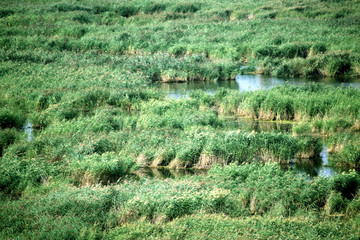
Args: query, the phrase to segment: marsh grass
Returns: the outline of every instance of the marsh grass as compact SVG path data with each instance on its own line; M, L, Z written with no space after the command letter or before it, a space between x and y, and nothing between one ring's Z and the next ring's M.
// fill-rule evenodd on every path
M216 3L212 1L205 3L196 3L189 1L181 1L174 4L168 1L140 1L100 4L87 1L76 2L54 2L46 6L35 2L29 3L20 8L13 2L4 3L1 20L3 36L0 40L3 59L17 61L52 62L56 60L50 56L58 55L57 51L69 51L65 54L78 53L91 53L100 56L104 54L109 60L114 54L155 53L163 52L171 53L179 57L194 54L204 54L212 66L217 65L216 60L221 59L252 61L258 66L267 58L267 66L260 70L265 73L286 76L323 76L356 75L360 49L355 45L358 36L357 3L327 2L279 3L269 9L264 1L249 4L240 2ZM30 52L40 50L49 52L40 57L26 52L27 48ZM291 68L296 58L303 59L294 73ZM33 26L25 28L21 26Z
M230 238L292 238L316 239L321 238L356 238L359 234L359 175L355 172L345 173L330 179L321 177L309 180L297 176L294 172L281 170L278 164L264 162L288 162L296 156L316 158L319 153L320 139L311 134L328 136L329 149L334 152L328 164L359 168L358 137L349 133L359 130L359 91L353 88L331 87L313 84L277 87L269 91L242 92L220 89L213 95L200 91L192 92L189 99L170 100L153 85L159 81L217 81L234 79L243 63L250 63L250 68L241 71L255 71L257 65L264 74L287 76L328 76L332 77L359 75L358 18L358 1L294 1L276 2L270 8L268 2L210 1L198 3L191 1L148 1L114 2L35 0L23 2L10 0L0 3L0 196L0 236L6 239L71 239L156 238L163 239ZM158 166L211 168L208 176L193 176L176 179L150 179L136 177L134 173L138 166ZM272 131L264 127L252 132L229 127L221 115L240 115L262 121L297 121L293 132ZM28 142L22 128L28 118L39 133Z
M35 236L52 237L57 236L69 238L77 236L96 235L100 237L147 237L155 235L161 237L179 235L185 225L178 223L201 225L214 234L228 227L222 226L216 232L211 222L216 220L218 229L220 224L231 223L225 226L240 228L241 232L233 232L239 236L274 236L274 232L280 236L285 229L295 236L313 237L318 236L355 236L359 232L356 227L357 219L352 217L343 223L344 215L351 216L359 212L357 194L359 187L353 184L359 182L359 175L353 172L340 175L336 179L318 178L311 181L295 177L295 173L282 171L277 164L246 164L240 165L232 164L224 168L218 166L209 171L209 175L175 180L144 179L140 181L126 181L114 186L106 186L94 185L77 188L60 179L51 180L36 193L28 190L27 195L16 200L4 202L1 212L1 227L3 236L10 237L14 235L31 238ZM187 229L185 234L203 234L200 230ZM162 231L149 231L144 229L153 229L162 227ZM342 224L340 229L334 230L333 226ZM336 224L331 220L336 214L337 218ZM31 231L24 229L22 224L26 224ZM65 229L60 231L55 225ZM307 230L313 225L311 233ZM261 229L256 226L261 223ZM170 226L176 227L172 231ZM239 224L239 216L242 220ZM42 227L37 226L41 223Z

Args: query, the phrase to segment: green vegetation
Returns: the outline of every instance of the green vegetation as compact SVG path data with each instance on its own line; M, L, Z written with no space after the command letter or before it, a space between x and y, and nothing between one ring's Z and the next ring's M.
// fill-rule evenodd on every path
M67 239L78 238L133 239L138 238L145 239L150 237L171 239L176 237L187 238L222 238L220 234L232 230L226 238L230 239L245 236L250 238L281 237L291 238L296 237L313 239L326 238L356 238L359 234L358 224L359 204L359 197L356 193L360 187L360 176L354 172L338 175L332 179L320 178L310 182L298 177L292 172L284 172L275 164L258 165L254 164L236 165L232 164L224 168L218 166L211 169L208 176L191 177L180 180L155 180L128 181L112 186L92 186L76 187L54 180L37 189L27 188L21 198L13 201L2 202L1 214L2 218L1 224L2 234L5 238L16 236L23 238L56 238Z
M19 6L18 1L6 1L1 4L1 33L0 43L2 60L19 62L26 61L39 63L60 62L69 63L68 55L73 56L70 60L77 63L89 58L97 64L109 64L117 66L120 56L158 54L146 61L155 64L163 59L164 54L170 53L179 64L188 64L195 72L198 68L201 72L188 78L214 79L214 76L202 75L198 62L198 55L206 57L209 65L219 68L216 75L223 74L222 65L232 68L239 62L248 62L255 66L260 66L261 73L283 76L322 76L359 75L360 51L358 44L360 7L358 1L323 1L317 0L295 1L232 1L222 2L208 1L204 2L182 1L175 3L169 0L118 2L107 1L98 3L89 0L75 1L47 1L45 5L40 1L25 2ZM168 80L167 70L174 70L170 62L168 66L160 66L156 80ZM186 69L182 68L169 75L172 80L185 80ZM222 78L231 78L235 76L233 72L229 72Z
M17 1L11 0L0 2L0 206L0 239L229 239L246 238L357 239L360 235L360 177L357 172L360 168L360 93L359 89L312 84L297 86L285 85L266 90L244 92L220 89L213 95L200 90L191 92L189 98L177 100L170 99L156 86L157 82L209 81L233 80L239 72L255 72L286 77L301 76L351 77L360 75L359 20L359 1L321 1L315 0L293 1L176 1L165 0L143 1L103 1L83 0L73 1L41 0ZM328 147L329 165L341 168L345 172L330 178L299 176L293 171L286 171L280 167L296 161L307 161L314 165L318 160L324 144ZM166 168L176 175L178 169L210 169L208 174L161 179L143 177L141 167L151 167L156 176L156 167ZM251 123L247 128L236 124L245 120ZM24 132L27 123L32 127ZM246 63L250 68L239 68Z

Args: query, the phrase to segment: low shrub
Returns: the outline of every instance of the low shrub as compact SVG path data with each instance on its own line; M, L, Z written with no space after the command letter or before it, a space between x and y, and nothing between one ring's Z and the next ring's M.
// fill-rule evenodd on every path
M190 3L190 2L188 3L180 3L176 4L173 8L173 12L178 13L194 13L201 9L199 4Z
M0 112L0 127L1 129L10 128L14 128L21 129L24 125L26 120L26 116L22 113L18 111L11 111L7 109L1 109Z
M82 24L88 24L92 22L93 21L90 15L86 14L82 13L84 14L78 14L73 17L73 21L77 21Z
M18 140L20 136L20 133L13 129L6 129L4 130L0 130L0 158L3 154L3 153L8 146L16 142L16 140Z
M166 5L162 3L158 3L150 2L146 4L142 7L142 9L144 12L144 13L148 14L152 14L157 12L161 12L165 10L166 9Z
M359 175L354 171L350 171L352 172L335 175L331 181L332 183L332 189L333 189L341 194L344 198L349 199L353 199L356 195L357 194L359 189L360 189L360 180Z
M115 9L115 13L118 14L123 17L128 18L137 14L139 10L137 7L130 5L123 5L121 6L120 6Z
M124 155L119 155L112 152L108 152L101 155L95 154L88 156L81 160L75 161L70 164L69 174L74 177L75 183L88 184L101 183L106 184L109 182L114 182L130 173L130 168L134 165L134 161L128 156Z

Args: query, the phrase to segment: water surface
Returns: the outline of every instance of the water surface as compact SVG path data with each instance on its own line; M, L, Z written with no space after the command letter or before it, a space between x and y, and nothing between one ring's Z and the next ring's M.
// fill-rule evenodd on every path
M322 152L321 152L319 157L314 159L293 159L290 164L288 168L295 171L296 172L301 176L312 179L313 178L318 176L323 177L331 177L341 172L337 169L329 166L328 163L328 149L326 145L323 145L323 147Z
M31 120L27 120L24 127L24 131L27 135L27 141L31 141L33 137L33 126L31 122L29 121Z
M247 132L279 132L292 133L293 123L289 122L269 121L261 121L243 117L229 116L231 117L225 117L221 119L223 119L225 123L225 127L227 127L233 130L236 129Z
M219 88L223 88L236 90L243 91L253 91L261 89L270 89L274 87L274 86L286 84L293 85L301 85L307 83L323 83L327 85L348 87L351 86L358 88L360 88L360 79L356 79L350 78L345 79L323 78L315 80L316 79L296 78L282 78L272 77L260 75L238 75L234 81L220 81L216 82L202 81L192 82L170 83L160 83L159 86L160 89L166 92L168 97L176 99L184 98L188 97L190 92L201 89L213 95Z

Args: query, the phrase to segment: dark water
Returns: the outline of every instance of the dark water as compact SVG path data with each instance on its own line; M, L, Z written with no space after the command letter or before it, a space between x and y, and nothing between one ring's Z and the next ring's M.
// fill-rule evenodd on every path
M157 168L151 167L145 167L139 169L136 174L140 177L146 176L146 177L163 179L168 178L176 178L185 176L200 175L207 175L208 170L204 169L172 169L165 167L155 167Z
M328 166L328 150L325 144L321 153L319 157L315 159L298 159L294 158L289 165L283 165L281 166L284 171L294 171L300 176L306 178L310 180L317 176L324 177L331 177L341 172L341 171L334 168ZM164 167L160 167L156 168L152 167L145 167L140 169L135 173L140 177L146 177L163 179L168 178L177 178L185 176L200 175L207 175L208 169L172 169Z
M300 176L306 178L310 180L316 177L331 177L341 172L341 171L334 168L328 166L328 153L326 145L324 145L323 150L318 158L314 159L293 159L290 164L285 166L283 164L282 169L285 171L294 171ZM162 179L169 178L177 178L185 176L202 175L204 176L207 175L208 170L204 169L172 169L164 167L155 168L153 167L145 167L139 169L136 174L140 177L146 177Z
M219 88L224 88L242 91L252 91L260 89L269 89L277 85L289 84L292 85L299 85L307 83L323 83L328 85L339 86L343 86L347 87L352 86L360 89L360 79L344 79L324 78L317 80L301 78L293 79L288 79L258 75L238 75L235 81L229 81L207 82L202 81L196 82L170 83L163 83L159 84L159 88L166 92L168 97L176 99L184 98L188 97L190 92L196 90L201 89L213 95Z
M324 145L319 157L314 159L309 160L307 159L293 159L293 160L287 168L293 170L299 174L300 176L312 178L317 176L326 177L330 177L341 172L341 171L334 168L328 166L328 150L326 145Z

